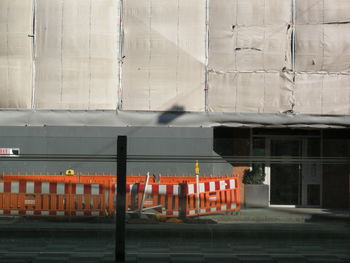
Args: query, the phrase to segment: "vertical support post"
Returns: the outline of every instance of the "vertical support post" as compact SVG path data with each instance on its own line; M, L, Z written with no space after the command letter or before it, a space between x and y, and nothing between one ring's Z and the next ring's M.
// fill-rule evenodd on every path
M183 220L185 220L187 215L187 182L183 181L182 183L179 183L180 191L179 201L180 211L180 218Z
M200 175L196 174L196 193L197 191L196 197L197 201L196 199L197 214L199 217L200 213L200 200L199 185L199 176Z
M146 192L148 184L149 178L149 172L147 172L146 177L145 186L144 184L144 189L141 201L139 212L139 216L140 218L143 211L144 201L146 196Z
M296 1L294 0L292 2L292 57L291 55L292 63L292 70L294 75L295 73L295 41L296 39L295 40L296 27L295 29L296 23Z
M205 99L204 97L205 103L205 110L206 112L209 111L208 107L209 79L209 34L209 0L205 0L205 33L206 31L205 36Z
M348 176L348 207L350 211L350 173Z
M197 216L201 215L200 214L200 201L199 184L199 172L200 174L198 159L195 164L195 168L196 182L196 202L197 212Z
M28 36L32 37L32 51L33 49L32 56L32 88L31 109L35 110L36 106L35 107L36 100L36 96L35 98L36 92L36 88L35 90L36 84L35 86L36 66L35 62L36 56L36 24L37 14L36 16L37 9L37 5L36 0L33 1L32 12L33 16L32 25L32 34Z
M118 136L117 143L117 190L116 227L116 237L115 258L117 263L125 262L125 214L126 192L126 177L127 157L126 159L127 153L127 136Z
M119 59L118 57L119 63L119 81L118 98L117 109L120 110L122 109L122 91L123 93L122 84L122 78L123 60L123 56L124 32L124 5L123 0L119 0L119 13L120 17L119 32Z

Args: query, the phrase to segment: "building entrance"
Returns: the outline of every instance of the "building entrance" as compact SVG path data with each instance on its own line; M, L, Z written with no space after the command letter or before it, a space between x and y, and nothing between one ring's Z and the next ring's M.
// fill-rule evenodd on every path
M302 140L293 140L273 139L271 142L271 157L277 157L281 158L279 163L272 163L270 171L270 205L301 205L301 190L302 178L301 163L292 163L293 159L302 156Z
M314 207L320 207L322 202L321 198L322 186L321 182L322 166L318 161L321 153L320 144L320 137L316 136L304 136L300 134L296 136L284 135L271 135L266 134L253 137L253 156L265 156L267 161L263 163L266 175L265 184L270 185L270 196L269 201L271 205Z

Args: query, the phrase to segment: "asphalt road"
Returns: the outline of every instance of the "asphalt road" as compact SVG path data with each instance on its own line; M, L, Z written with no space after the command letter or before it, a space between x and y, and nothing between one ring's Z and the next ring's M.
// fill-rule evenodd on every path
M223 224L195 223L127 224L126 248L127 262L214 262L295 262L299 263L308 262L350 262L350 227L349 222L333 220L313 223L256 224L248 223L227 223ZM37 220L4 221L0 222L0 262L114 262L114 236L115 230L113 222L62 222L42 220Z

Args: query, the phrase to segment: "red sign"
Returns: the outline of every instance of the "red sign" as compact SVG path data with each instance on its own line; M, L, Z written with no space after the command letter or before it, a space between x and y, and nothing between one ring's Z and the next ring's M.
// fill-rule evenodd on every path
M18 156L20 152L19 149L20 148L0 148L0 156Z

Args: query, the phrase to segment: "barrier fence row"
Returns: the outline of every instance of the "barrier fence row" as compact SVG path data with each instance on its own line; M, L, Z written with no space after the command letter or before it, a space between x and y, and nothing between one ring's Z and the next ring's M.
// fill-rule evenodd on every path
M72 176L18 175L3 175L0 185L0 216L38 216L99 217L113 216L116 211L116 184L115 177L107 176ZM126 210L130 213L155 213L165 217L184 217L240 210L239 189L236 175L228 176L207 177L201 176L196 184L196 177L184 176L170 177L161 177L157 182L153 177L139 176L127 177Z

